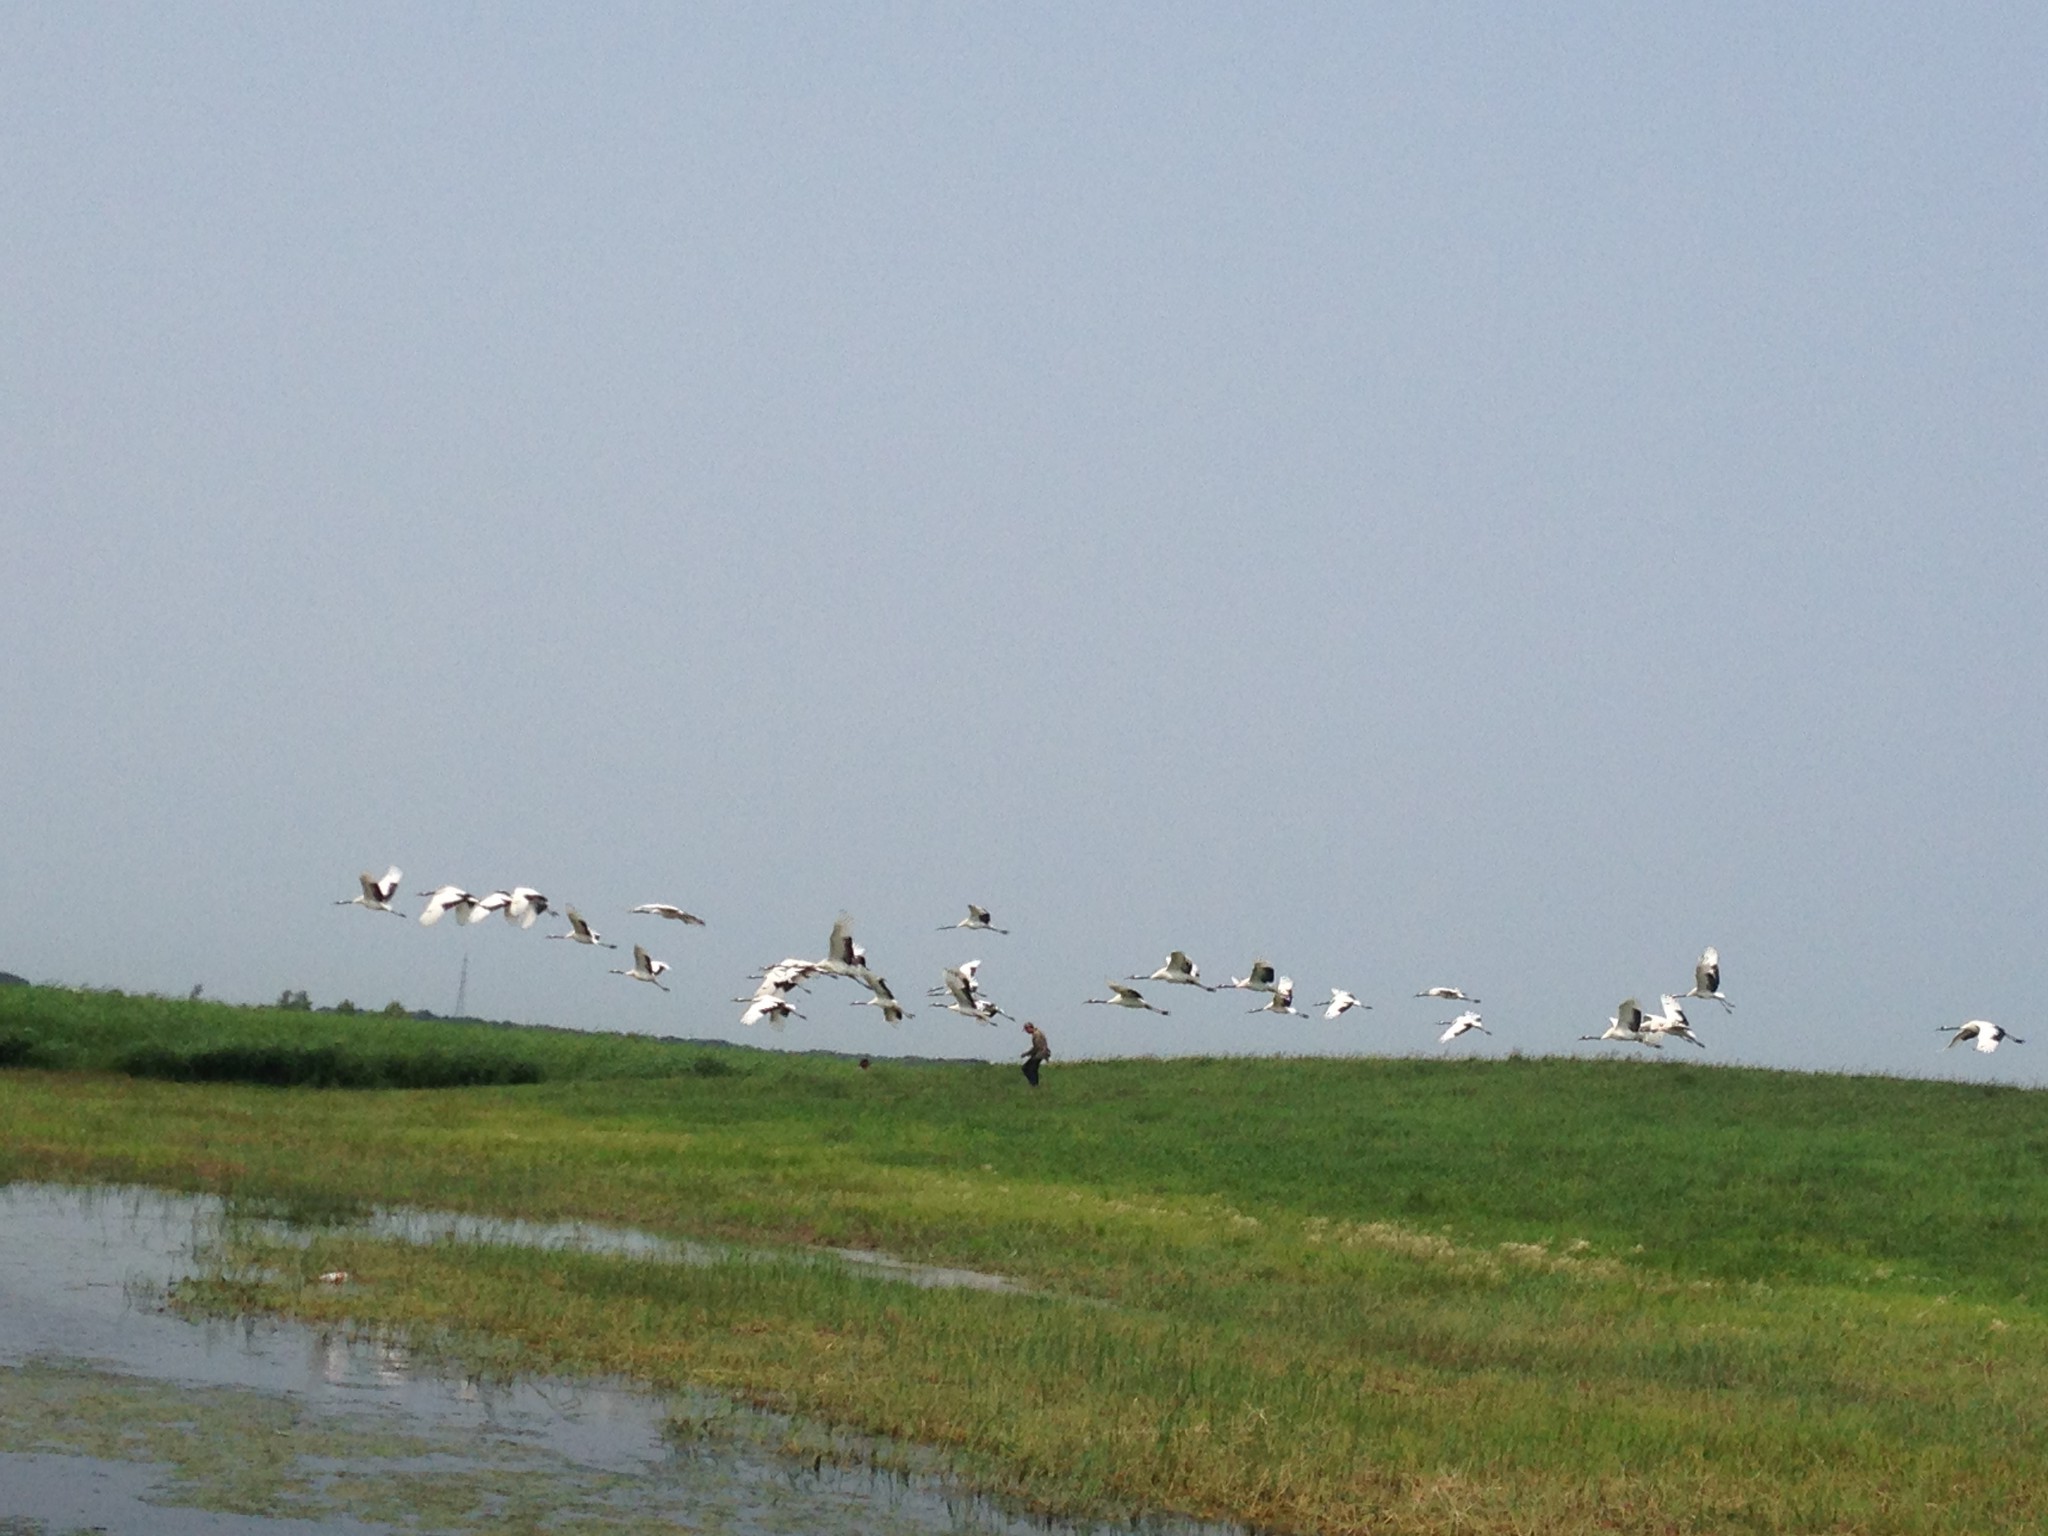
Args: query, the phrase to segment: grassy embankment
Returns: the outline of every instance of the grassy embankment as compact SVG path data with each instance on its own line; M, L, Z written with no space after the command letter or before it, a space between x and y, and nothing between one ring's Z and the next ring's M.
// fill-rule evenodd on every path
M485 1333L525 1365L711 1384L849 1424L951 1448L982 1483L1062 1510L1174 1509L1304 1530L1955 1531L2038 1529L2048 1518L2048 1095L1946 1084L1777 1074L1656 1061L1191 1061L1067 1065L1033 1094L1013 1069L850 1062L606 1038L8 988L0 1000L0 1176L145 1182L327 1209L370 1202L627 1223L678 1235L866 1246L1020 1277L1037 1295L926 1291L800 1261L683 1267L592 1256L377 1244L338 1236L264 1255L286 1278L239 1289L236 1302L304 1317ZM352 1092L167 1081L181 1055L331 1049L390 1064L437 1054L441 1081L518 1066L526 1085ZM329 1266L360 1277L340 1291L301 1283Z

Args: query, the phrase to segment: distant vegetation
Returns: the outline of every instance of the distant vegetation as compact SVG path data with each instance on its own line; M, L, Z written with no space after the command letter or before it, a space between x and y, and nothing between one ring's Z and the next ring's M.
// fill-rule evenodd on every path
M303 991L286 991L275 1006L253 1006L102 991L26 986L8 991L0 1005L0 1066L112 1072L175 1081L364 1089L456 1087L569 1081L597 1077L659 1077L691 1072L704 1049L668 1040L414 1017L397 1002L374 1014L348 1006L316 1012Z
M2048 1527L2048 1093L1954 1083L1789 1074L1654 1060L1203 1060L1054 1063L1033 1092L1014 1065L851 1061L481 1025L256 1009L30 988L0 993L0 1028L17 1068L0 1073L0 1176L215 1189L266 1211L335 1212L387 1205L619 1223L746 1246L859 1246L1016 1277L1029 1294L927 1291L794 1258L692 1267L591 1254L394 1245L339 1227L301 1247L254 1232L202 1296L213 1305L405 1331L524 1368L623 1373L663 1386L694 1382L948 1450L983 1485L1070 1514L1175 1509L1301 1532L1993 1532ZM251 1077L266 1051L535 1067L539 1082L422 1092L313 1092L127 1076L149 1049L192 1063L228 1050Z

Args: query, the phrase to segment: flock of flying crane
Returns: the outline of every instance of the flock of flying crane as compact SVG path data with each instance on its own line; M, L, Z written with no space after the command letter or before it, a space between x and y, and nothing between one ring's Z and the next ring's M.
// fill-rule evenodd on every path
M910 1012L868 962L866 950L852 938L850 919L843 913L833 926L824 959L786 958L763 968L752 996L733 1000L747 1005L739 1020L748 1027L764 1021L779 1030L797 1013L790 997L815 978L844 978L857 982L871 994L855 1006L876 1006L893 1026ZM1245 975L1214 986L1201 980L1199 968L1183 951L1173 950L1159 969L1106 982L1110 996L1085 999L1084 1003L1169 1014L1126 983L1139 981L1195 987L1207 993L1234 989L1268 994L1268 1001L1249 1011L1307 1018L1313 1015L1294 1007L1294 982L1261 957ZM1681 1006L1684 999L1715 1001L1731 1012L1734 1004L1722 993L1718 949L1708 946L1694 965L1694 987L1682 994L1660 994L1661 1012L1650 1015L1633 996L1622 1001L1604 1032L1579 1038L1660 1048L1667 1036L1705 1048ZM527 885L477 896L453 884L431 890L417 921L429 927L451 912L459 923L473 924L496 912L511 924L528 929L553 908L545 895ZM935 1007L990 1025L1009 1014L982 991L977 958L943 970L941 985L928 990ZM403 875L394 865L382 877L360 874L361 895L334 903L404 916L391 906ZM1953 1034L1947 1048L1969 1041L1978 1052L1993 1052L2000 1042L2026 1043L1990 1020L1971 1020L1939 1031ZM612 973L669 990L659 978L671 968L635 943L632 969L611 968ZM546 937L615 950L572 905L563 910L570 931ZM1438 1022L1442 1044L1474 1031L1488 1033L1476 1008ZM632 907L629 912L703 927L703 919L671 903L654 902ZM966 918L938 929L1008 934L992 923L989 909L969 903ZM1352 1009L1371 1009L1350 991L1333 986L1321 1017L1333 1021ZM1032 1044L1025 1053L1027 1078L1037 1084L1037 1064L1051 1056L1042 1031L1025 1022ZM1431 986L1414 997L1476 1004L1482 1001L1453 986Z

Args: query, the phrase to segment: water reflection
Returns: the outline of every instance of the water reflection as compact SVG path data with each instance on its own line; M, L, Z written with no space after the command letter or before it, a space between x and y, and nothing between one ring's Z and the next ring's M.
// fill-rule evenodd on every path
M423 1371L404 1348L261 1319L189 1322L165 1309L170 1282L198 1272L225 1216L216 1199L19 1185L0 1189L0 1534L96 1528L163 1536L205 1531L344 1536L373 1531L638 1531L908 1533L1014 1536L1058 1530L956 1492L935 1476L914 1477L781 1455L792 1425L705 1394L665 1399L610 1385L553 1381L487 1382ZM508 1224L387 1214L384 1235L503 1241ZM586 1227L525 1228L525 1239L627 1252L612 1243L662 1241ZM906 1277L918 1283L979 1283L996 1277ZM1164 1522L1146 1527L1159 1536L1205 1529ZM715 1431L678 1437L677 1423Z

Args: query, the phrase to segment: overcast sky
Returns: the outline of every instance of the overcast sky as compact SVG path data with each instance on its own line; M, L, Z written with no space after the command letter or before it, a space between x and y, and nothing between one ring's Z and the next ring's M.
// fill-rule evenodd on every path
M2048 1082L2048 1045L1943 1055L1936 1027L1979 1016L2037 1031L2047 845L2048 15L2037 6L1441 6L0 6L0 971L125 989L452 1009L465 953L470 1012L518 1020L875 1051L1014 1056L1023 1036L933 1012L891 1031L846 983L818 988L782 1037L737 1025L749 968L822 948L840 910L902 995L978 953L990 995L1048 1030L1056 1052L1436 1051L1434 982L1478 993L1489 1028L1445 1053L1579 1050L1624 996L1684 990L1701 947L1718 945L1735 1013L1694 1009L1707 1060ZM332 904L395 861L407 889L530 883L673 964L671 995L604 973L621 959L504 926L430 928ZM1267 954L1311 1002L1344 985L1376 1006L1333 1023L1246 1016L1255 996L1156 989L1170 1019L1081 1005L1177 946L1219 981ZM1011 935L937 934L973 901ZM703 930L624 913L651 899L702 912Z

